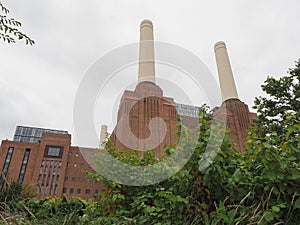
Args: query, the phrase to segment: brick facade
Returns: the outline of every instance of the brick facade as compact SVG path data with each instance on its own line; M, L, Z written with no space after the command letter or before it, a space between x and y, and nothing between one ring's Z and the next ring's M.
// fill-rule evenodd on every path
M229 132L232 144L235 145L236 149L240 151L243 151L246 143L247 129L248 130L253 120L256 119L256 113L253 113L249 111L248 105L242 102L238 99L229 99L225 101L224 101L220 107L215 111L213 115L216 117L222 117L226 116L226 127Z
M3 170L9 149L13 148L12 156L11 156L6 177L9 182L16 181L23 184L30 184L36 187L36 192L39 197L61 197L65 194L67 197L78 196L84 199L92 198L94 194L102 191L106 188L103 183L97 182L85 176L82 171L84 169L91 172L95 172L90 166L92 159L97 153L98 150L94 149L87 149L82 153L78 147L71 146L71 136L68 134L59 134L43 133L40 143L32 143L3 140L2 142L0 152L0 168ZM62 154L57 157L47 155L46 153L49 146L58 147L62 150ZM24 179L20 182L20 176L22 172L22 165L27 162L24 158L26 150L29 151L29 155L25 170Z
M112 134L112 140L118 150L134 149L139 150L149 150L148 146L155 146L155 154L157 158L161 157L163 154L163 150L164 146L169 146L175 144L176 140L176 122L178 118L174 100L163 96L163 92L161 88L152 82L141 82L136 87L135 91L125 91L120 102L118 114L117 127ZM166 126L166 132L159 130L152 133L153 139L148 142L144 140L151 136L149 125L150 120L157 117L162 118ZM162 139L156 147L155 141L159 140ZM155 124L156 128L160 124ZM119 135L115 135L117 131Z

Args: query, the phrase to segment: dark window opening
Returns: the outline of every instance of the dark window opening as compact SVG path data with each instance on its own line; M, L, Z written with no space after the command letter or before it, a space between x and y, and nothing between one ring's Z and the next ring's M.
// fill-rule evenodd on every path
M20 173L19 176L18 183L21 184L23 183L25 173L29 157L30 151L30 149L26 149L23 160Z
M9 166L12 156L14 148L13 147L9 147L7 155L5 161L2 171L2 173L5 175L3 176L7 176Z
M63 150L63 146L49 146L47 145L45 149L44 156L45 157L60 158L62 157Z

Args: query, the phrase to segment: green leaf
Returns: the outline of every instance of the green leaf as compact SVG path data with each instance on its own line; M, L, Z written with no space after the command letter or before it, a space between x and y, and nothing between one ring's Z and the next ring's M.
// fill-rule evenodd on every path
M268 222L270 222L274 220L274 214L272 212L268 211L267 210L264 214L264 219Z
M298 209L300 208L300 199L297 199L294 204L294 207Z
M274 212L279 212L280 211L280 207L278 206L273 206L272 209Z

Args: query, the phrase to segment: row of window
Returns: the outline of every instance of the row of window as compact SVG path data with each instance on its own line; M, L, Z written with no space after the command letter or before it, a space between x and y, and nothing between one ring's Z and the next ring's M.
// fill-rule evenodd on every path
M56 194L60 173L62 163L61 161L49 160L42 160L41 166L40 167L40 171L38 179L38 182L37 193L46 194Z
M35 143L39 143L41 140L42 135L45 131L47 133L62 134L68 134L68 132L67 131L55 130L39 128L31 127L27 127L17 126L14 136L14 141L23 142Z
M179 104L176 103L176 109L179 116L188 116L192 117L199 118L200 107L193 106L189 105Z
M78 167L78 163L73 163L74 168L75 167ZM67 162L67 167L70 167L71 165L71 163L69 162ZM84 167L84 163L81 163L80 166L82 169ZM91 168L93 167L89 164L88 167Z
M89 189L85 189L85 194L90 194L91 192L91 190ZM69 191L70 194L73 194L74 193L74 189L72 188L70 188ZM63 188L63 193L67 193L67 188ZM81 194L81 189L77 189L77 194ZM94 193L97 194L99 193L99 190L96 189Z
M90 156L89 154L90 158L94 158L95 157L94 153L90 153ZM79 152L75 152L74 156L77 157L79 157ZM73 153L70 151L68 154L69 157L72 157ZM82 153L83 157L85 157L85 153Z
M77 179L77 180L81 182L84 180L84 178L80 177ZM90 178L85 179L87 182L91 182L93 180ZM77 178L73 177L72 176L71 181L76 181L76 179ZM67 181L69 180L68 176L66 176L64 180Z
M75 157L79 157L79 153L77 151L75 154ZM68 157L71 157L73 153L70 151L68 155L70 156Z

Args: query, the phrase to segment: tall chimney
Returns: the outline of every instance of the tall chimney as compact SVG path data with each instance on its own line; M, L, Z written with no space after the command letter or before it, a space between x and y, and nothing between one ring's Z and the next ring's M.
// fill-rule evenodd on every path
M222 95L222 99L223 101L234 98L238 99L238 96L236 88L232 71L229 58L227 51L226 46L224 42L221 41L216 43L214 47L217 66L219 79Z
M155 71L154 56L153 29L153 25L151 21L149 20L144 20L141 22L140 29L140 39L139 60L139 71L138 80L139 82L148 81L155 83Z
M100 136L100 140L99 147L102 148L104 147L103 144L106 140L107 129L108 129L107 125L102 125L101 128Z

